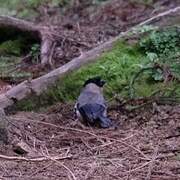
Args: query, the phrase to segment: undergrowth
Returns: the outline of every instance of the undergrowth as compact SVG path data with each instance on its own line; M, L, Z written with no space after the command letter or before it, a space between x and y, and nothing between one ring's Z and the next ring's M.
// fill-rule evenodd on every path
M16 16L22 18L32 19L37 17L39 16L39 12L38 7L47 5L53 7L61 6L65 6L65 5L70 3L71 0L22 0L9 0L3 1L5 0L0 0L0 14L3 15L7 15Z
M86 3L86 1L82 2L71 0L9 0L3 1L5 0L0 0L0 15L5 15L16 16L20 18L23 18L32 20L38 17L41 13L40 7L48 7L53 9L54 8L64 8L69 7L74 5L74 6L79 3ZM97 5L108 0L87 0L87 4L92 4Z
M17 81L18 82L27 78L31 76L32 76L31 73L26 72L20 68L20 64L24 62L22 62L23 57L28 56L29 56L32 63L35 64L39 63L40 47L39 43L36 39L30 38L32 37L25 33L20 33L11 29L9 32L4 29L0 29L0 32L2 36L0 38L0 78L4 80L7 80L11 82ZM5 37L6 39L3 38Z
M171 78L180 80L180 31L179 27L167 27L167 28L159 30L155 30L151 32L147 37L142 38L139 44L140 47L147 56L147 60L142 64L142 68L150 68L151 66L151 70L147 71L153 80L158 81L162 81L166 79L164 78Z
M180 48L180 28L178 27L166 27L165 29L155 30L153 31L147 36L140 41L140 47L146 51L144 52L151 52L155 53L159 56L165 56L173 54L179 52Z

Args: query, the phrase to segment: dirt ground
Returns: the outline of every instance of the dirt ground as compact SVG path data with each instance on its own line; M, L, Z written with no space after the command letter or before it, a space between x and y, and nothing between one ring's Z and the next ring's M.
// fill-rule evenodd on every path
M101 129L94 127L85 127L79 122L75 122L73 118L73 104L59 104L50 107L41 113L29 112L18 112L14 115L9 116L9 144L0 147L0 179L11 180L57 180L61 179L84 180L113 180L117 179L130 180L180 180L180 106L159 106L152 108L141 109L130 113L117 108L109 111L109 116L117 125L117 129ZM98 9L86 5L67 10L64 16L54 16L53 13L57 15L54 9L49 12L49 16L42 16L40 20L44 23L47 17L53 25L57 25L57 31L59 34L59 44L57 44L54 55L54 59L58 59L57 66L64 64L73 58L80 55L81 51L85 51L92 48L125 30L146 19L157 13L176 6L180 4L179 0L171 1L164 0L155 2L154 6L147 6L127 1L115 0ZM27 153L18 152L15 146L19 141L27 145Z
M117 125L117 129L101 129L94 127L85 127L80 123L73 120L73 105L65 104L56 104L41 114L33 112L18 112L17 114L10 116L9 123L10 140L11 144L5 147L1 147L0 154L11 156L15 156L16 160L7 160L1 157L0 174L2 179L21 179L25 180L34 179L49 179L72 179L83 180L87 179L98 180L103 179L107 180L114 179L134 179L139 180L143 179L162 180L180 180L180 106L159 106L154 109L139 110L132 113L123 112L117 109L110 110L108 114ZM28 154L18 154L13 145L20 141L26 143L29 147ZM44 161L37 160L33 162L32 159L36 159L44 156ZM18 160L18 157L25 157L30 160ZM61 160L54 160L53 157L66 158Z

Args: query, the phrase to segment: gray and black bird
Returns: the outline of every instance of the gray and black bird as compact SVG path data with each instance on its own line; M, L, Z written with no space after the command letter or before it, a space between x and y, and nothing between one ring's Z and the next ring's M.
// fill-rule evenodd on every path
M79 118L85 122L85 124L90 125L94 125L98 124L99 126L103 128L107 128L112 126L112 122L107 116L107 108L105 100L103 96L103 94L102 89L105 83L105 81L100 78L102 77L95 77L89 79L84 83L83 88L80 94L76 103L75 108L76 117L79 119Z

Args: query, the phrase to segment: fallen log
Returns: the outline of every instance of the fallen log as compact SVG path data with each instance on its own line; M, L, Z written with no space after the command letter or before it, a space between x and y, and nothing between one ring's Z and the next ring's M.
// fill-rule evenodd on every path
M5 93L0 95L0 108L5 108L14 104L14 102L19 101L23 99L32 93L39 95L44 91L50 86L54 84L58 79L63 77L70 72L80 68L82 66L91 62L94 62L101 54L107 50L111 49L114 43L118 40L120 36L114 38L107 42L89 51L84 53L79 57L73 59L73 60L66 64L54 70L47 74L35 79L31 80L27 80L19 84L11 89ZM123 36L129 32L127 31L126 33L122 33L121 36Z

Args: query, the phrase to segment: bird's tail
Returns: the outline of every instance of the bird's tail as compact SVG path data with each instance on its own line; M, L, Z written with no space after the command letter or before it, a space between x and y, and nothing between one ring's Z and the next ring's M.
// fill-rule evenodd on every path
M87 123L93 124L95 119L97 118L95 117L91 106L87 105L84 106L79 109L79 111L82 117L86 122Z
M101 117L98 117L100 125L102 128L108 128L112 126L113 126L113 125L112 121L108 118L103 116L99 116Z
M113 124L111 120L105 116L103 115L104 107L98 104L94 104L92 105L87 104L85 105L80 108L79 107L79 111L81 115L85 121L86 123L91 124L95 124L97 123L101 126L99 127L106 128L111 127Z

